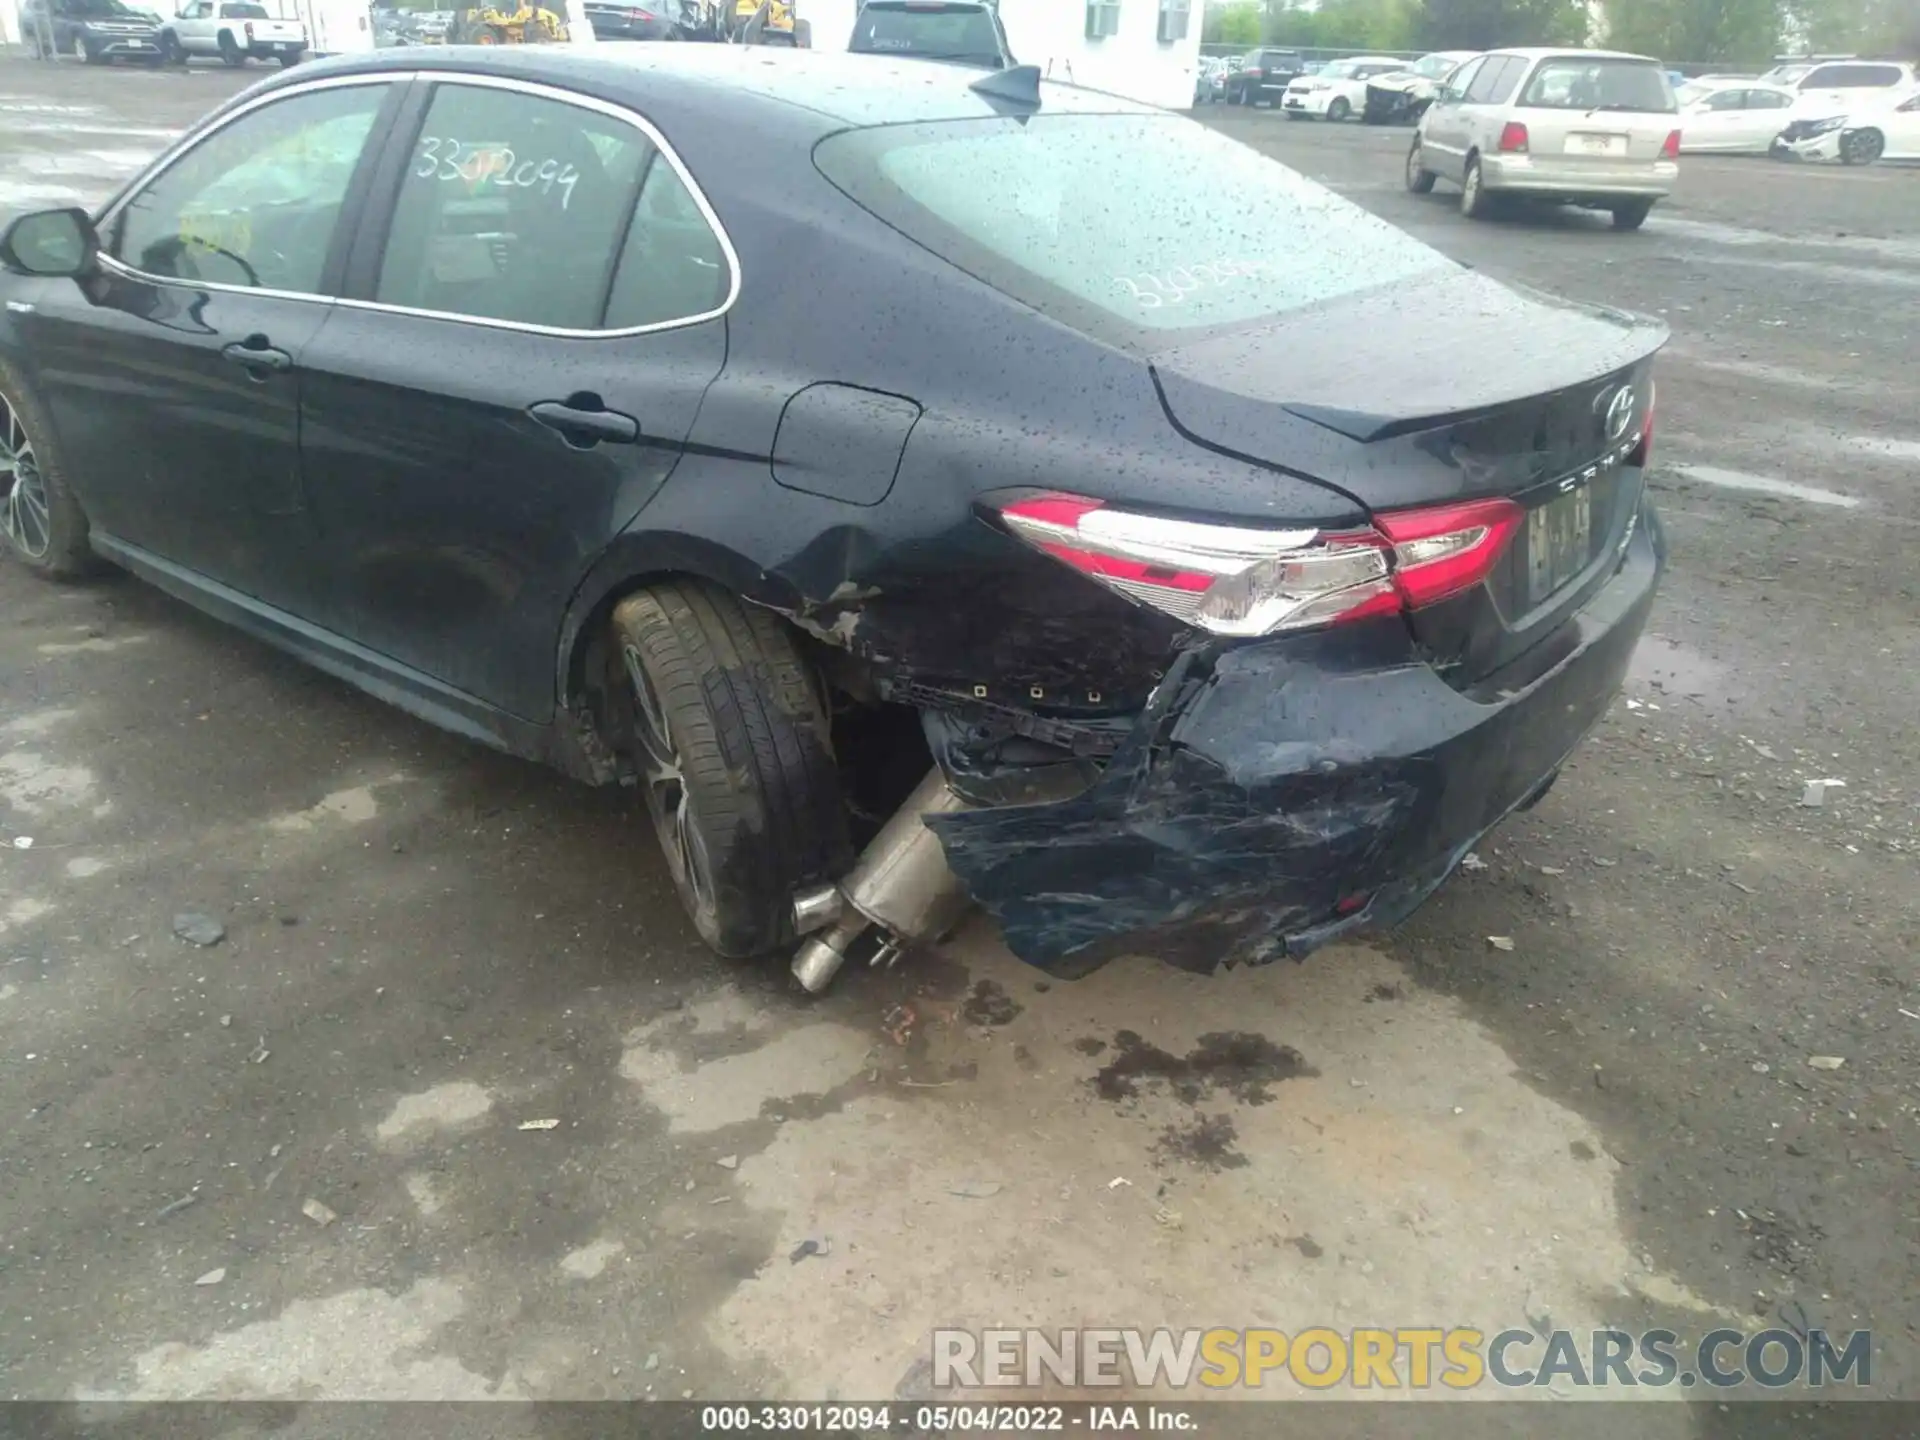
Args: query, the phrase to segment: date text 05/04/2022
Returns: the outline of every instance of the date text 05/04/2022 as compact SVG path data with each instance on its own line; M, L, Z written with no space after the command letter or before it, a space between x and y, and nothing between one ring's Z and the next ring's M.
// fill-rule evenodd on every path
M1194 1435L1201 1430L1192 1408L1159 1404L912 1404L895 1402L868 1404L738 1404L702 1406L700 1417L701 1434L941 1434L1009 1435L1035 1433L1118 1434L1140 1432Z

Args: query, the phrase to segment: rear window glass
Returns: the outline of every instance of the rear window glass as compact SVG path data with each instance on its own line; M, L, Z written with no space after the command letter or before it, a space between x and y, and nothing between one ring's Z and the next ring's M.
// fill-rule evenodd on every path
M988 64L999 60L999 46L990 16L980 7L869 5L860 11L849 47L854 52L892 53L927 59L962 60Z
M265 20L270 18L264 7L257 4L226 4L221 7L221 14L224 18Z
M1537 66L1519 102L1531 108L1672 113L1677 107L1666 75L1655 63L1628 60L1570 56L1545 59Z
M1900 83L1903 73L1896 65L1838 64L1818 67L1805 77L1800 88L1811 91L1823 89L1891 87Z
M832 136L815 153L827 178L895 228L990 286L1087 333L1125 344L1151 332L1218 328L1256 321L1426 273L1451 269L1453 263L1421 242L1282 165L1208 128L1174 116L1044 116L880 127Z

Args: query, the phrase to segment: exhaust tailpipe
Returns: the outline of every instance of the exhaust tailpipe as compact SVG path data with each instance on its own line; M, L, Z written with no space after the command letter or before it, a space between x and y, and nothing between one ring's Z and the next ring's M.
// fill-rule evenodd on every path
M839 910L830 927L818 930L802 945L791 967L796 979L812 994L824 990L845 960L850 946L873 925L888 933L881 955L891 957L907 944L935 942L951 930L968 909L969 897L947 865L938 838L924 825L924 816L960 811L968 805L948 787L936 766L888 821L836 888L840 903L836 908L817 890L796 899L796 927L804 930L819 928L823 917Z

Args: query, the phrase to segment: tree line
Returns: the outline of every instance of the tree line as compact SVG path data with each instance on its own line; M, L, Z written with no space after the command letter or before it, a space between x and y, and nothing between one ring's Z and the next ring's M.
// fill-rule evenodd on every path
M1783 53L1858 53L1920 59L1920 0L1593 0L1317 0L1238 0L1207 11L1204 38L1211 43L1373 51L1468 49L1544 44L1601 44L1676 61L1757 66Z

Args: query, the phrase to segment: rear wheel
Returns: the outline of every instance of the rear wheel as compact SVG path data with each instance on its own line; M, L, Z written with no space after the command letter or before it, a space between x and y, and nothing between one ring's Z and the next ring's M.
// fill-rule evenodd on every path
M1346 97L1335 97L1329 105L1326 114L1328 120L1336 123L1345 121L1350 117L1352 108Z
M1475 156L1469 158L1462 182L1460 205L1461 214L1468 219L1485 219L1491 207L1490 199L1484 189L1481 161Z
M764 953L794 939L790 911L795 889L835 879L852 858L826 715L811 673L792 634L777 617L704 582L685 580L654 585L623 600L612 614L610 639L619 683L632 702L634 751L649 812L677 892L704 941L724 956L743 957Z
M1871 164L1878 160L1884 152L1884 135L1878 129L1864 129L1843 134L1840 145L1840 158L1845 165L1864 165Z
M85 573L92 565L85 516L67 486L44 415L22 378L0 361L0 547L38 575L52 579L74 578Z
M221 60L227 67L237 68L245 65L247 58L246 53L240 49L230 33L222 31L218 38L218 47Z
M1417 134L1406 158L1405 177L1406 188L1414 194L1427 194L1433 191L1437 176L1424 167L1421 145Z
M1612 206L1613 228L1622 231L1631 231L1639 229L1648 217L1655 203L1650 200L1640 200Z
M277 57L279 65L283 68L291 68L298 64L302 56L296 51L295 53L282 53Z

